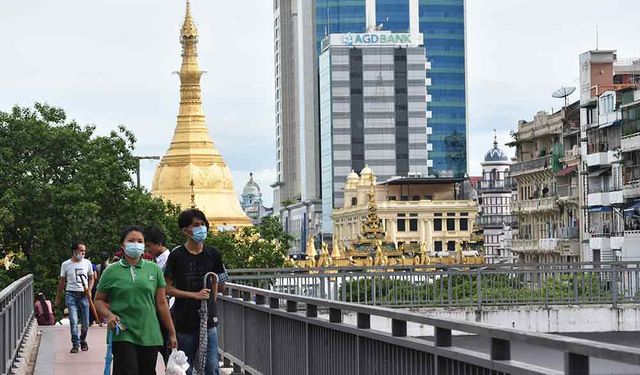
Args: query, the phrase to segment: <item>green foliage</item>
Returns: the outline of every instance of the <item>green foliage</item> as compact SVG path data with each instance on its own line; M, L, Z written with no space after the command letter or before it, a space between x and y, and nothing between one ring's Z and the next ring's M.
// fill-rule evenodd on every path
M348 281L340 289L340 297L350 302L372 303L373 296L377 305L443 305L447 304L462 305L476 304L478 300L477 274L466 274L432 277L427 282L402 279L393 279L380 275ZM609 282L602 275L566 274L548 278L542 281L526 281L522 275L483 274L480 279L481 301L488 303L541 303L559 301L571 302L576 300L583 301L604 301L610 298Z
M251 268L274 268L283 267L285 258L289 247L290 236L285 233L278 219L274 217L264 218L262 223L256 227L246 227L236 232L221 232L211 235L207 240L207 244L214 246L221 252L225 265L228 269Z
M6 286L8 282L28 273L34 273L36 290L43 290L50 298L54 297L61 262L70 257L70 242L75 239L84 240L89 250L87 256L96 260L101 251L115 252L119 246L121 229L130 224L156 225L167 233L169 242L178 240L177 216L178 208L150 196L147 192L133 186L131 178L138 163L132 154L136 140L132 133L121 126L106 136L97 136L93 126L82 126L67 120L64 110L37 103L33 108L15 107L9 112L0 112L0 259L12 251L26 256L17 262L17 267L10 270L0 269L0 288Z

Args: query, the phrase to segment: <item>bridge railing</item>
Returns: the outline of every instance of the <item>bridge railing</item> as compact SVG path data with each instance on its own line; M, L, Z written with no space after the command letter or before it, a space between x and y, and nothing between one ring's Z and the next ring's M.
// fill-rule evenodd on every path
M0 344L0 374L9 374L11 369L17 358L22 340L33 317L34 302L33 283L33 275L27 275L9 285L0 292Z
M231 279L234 283L266 289L277 292L369 305L397 307L473 307L480 309L484 306L600 304L640 303L640 265L636 263L583 263L560 265L505 265L473 267L437 266L387 267L322 269L238 270L231 271Z
M234 284L227 284L227 290L219 300L218 313L222 322L219 334L219 347L225 362L231 362L236 370L251 374L283 375L348 374L386 374L390 375L437 374L569 374L589 374L590 358L596 358L640 366L640 349L562 336L526 332L461 321L440 319L401 310L294 295ZM564 353L564 370L549 368L551 362L538 359L535 364L525 357L512 356L511 345L515 342L532 346L536 349L551 349ZM478 336L487 342L488 353L456 346L453 333ZM432 327L432 337L412 333L414 329L423 329ZM381 330L372 325L381 319L388 322L387 328Z

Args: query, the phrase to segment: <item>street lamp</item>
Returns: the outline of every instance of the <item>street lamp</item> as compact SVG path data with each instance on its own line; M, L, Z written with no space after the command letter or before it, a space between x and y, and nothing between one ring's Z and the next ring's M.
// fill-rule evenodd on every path
M139 188L141 187L140 174L140 170L141 160L160 160L160 156L134 156L134 157L137 161L136 171L137 183L137 187Z

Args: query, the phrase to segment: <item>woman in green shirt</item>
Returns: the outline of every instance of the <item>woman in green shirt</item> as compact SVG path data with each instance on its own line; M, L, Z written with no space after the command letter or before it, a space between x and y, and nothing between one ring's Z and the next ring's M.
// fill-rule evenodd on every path
M115 330L117 324L121 330L119 334L113 334L113 375L155 375L155 370L158 352L163 343L158 316L169 333L169 348L176 348L177 344L176 334L171 318L166 296L164 276L160 267L156 264L141 258L145 247L142 227L130 226L123 231L122 242L126 255L117 262L112 264L103 271L97 289L95 305L100 316L108 321L108 329Z

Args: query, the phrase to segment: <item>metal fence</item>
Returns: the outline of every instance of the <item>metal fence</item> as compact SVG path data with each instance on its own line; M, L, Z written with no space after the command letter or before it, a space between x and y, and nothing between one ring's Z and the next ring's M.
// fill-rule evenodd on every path
M605 304L640 303L640 263L578 263L572 264L537 265L514 265L454 266L434 265L403 267L340 268L330 269L235 270L231 272L231 280L235 283L295 295L330 299L335 301L393 307L472 307L480 309L484 306L542 305Z
M33 317L34 301L33 286L33 275L27 275L11 284L0 292L0 339L2 344L0 348L0 374L8 374L17 358L21 343L29 325Z
M438 319L415 313L386 308L347 303L274 292L235 284L227 284L226 294L219 299L218 312L222 322L219 333L219 349L226 363L233 364L236 373L279 375L336 375L383 374L387 375L448 374L464 375L477 374L497 375L502 374L589 374L590 358L599 358L625 364L640 365L640 349L548 334L530 333L462 321ZM512 353L511 344L515 342L546 350L552 349L564 354L564 371L553 368L548 360L530 363ZM451 332L477 336L488 343L486 348L471 349L460 347ZM415 336L407 328L416 327L433 327L433 337ZM380 329L371 324L381 319L390 320L390 329Z

